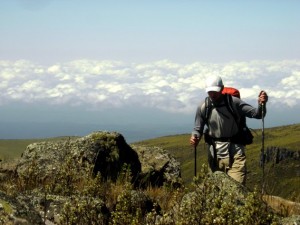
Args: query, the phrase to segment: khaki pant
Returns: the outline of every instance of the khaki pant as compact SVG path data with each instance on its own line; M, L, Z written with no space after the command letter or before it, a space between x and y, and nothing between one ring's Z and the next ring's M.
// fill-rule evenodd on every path
M237 181L245 185L246 181L246 159L245 155L235 154L232 161L234 162L229 162L231 161L230 158L219 159L218 162L218 170L224 171L226 173L231 177Z
M237 181L245 185L246 181L246 158L245 154L235 153L234 151L233 156L225 158L220 158L216 160L209 154L209 164L212 171L222 171L224 172Z

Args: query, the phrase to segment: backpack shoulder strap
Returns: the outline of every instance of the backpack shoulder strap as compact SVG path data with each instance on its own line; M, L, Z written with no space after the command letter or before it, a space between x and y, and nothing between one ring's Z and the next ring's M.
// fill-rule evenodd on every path
M234 109L233 104L232 96L229 94L225 94L225 104L227 108L227 109L231 114L234 118L237 125L239 125L239 119L237 114Z
M212 110L212 105L211 101L209 97L206 97L205 100L205 118L204 116L205 120L206 125L207 123L209 118Z

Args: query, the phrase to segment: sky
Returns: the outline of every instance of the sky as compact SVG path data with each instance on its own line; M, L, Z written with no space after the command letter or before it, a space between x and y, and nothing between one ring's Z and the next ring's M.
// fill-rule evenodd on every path
M271 127L299 123L300 79L300 1L295 0L275 1L265 0L241 1L219 0L206 1L152 0L105 1L99 0L11 0L0 2L0 139L35 138L69 135L86 135L97 130L116 131L122 133L129 142L166 135L186 133L192 130L197 105L205 98L205 78L211 75L220 75L223 79L224 85L239 88L242 99L254 106L257 106L257 97L260 90L264 90L269 94L268 114L264 122L264 127ZM262 120L249 120L248 124L254 128L262 128Z

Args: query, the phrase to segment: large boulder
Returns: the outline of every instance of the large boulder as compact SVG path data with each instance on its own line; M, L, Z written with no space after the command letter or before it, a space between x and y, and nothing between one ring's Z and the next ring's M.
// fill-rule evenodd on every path
M60 141L51 141L34 143L27 146L18 163L16 168L17 174L21 177L26 177L33 173L42 180L54 176L55 174L67 160L72 160L72 166L79 170L88 166L92 167L95 174L99 172L101 173L101 177L109 179L115 180L125 164L130 167L133 177L137 177L141 170L141 165L137 154L126 142L124 138L121 134L114 132L108 132L99 131L90 134L84 137Z
M41 142L30 144L23 153L16 167L17 174L27 180L34 178L41 180L50 179L57 174L66 163L68 161L68 166L72 165L72 170L81 171L88 167L92 167L94 174L100 173L102 178L116 180L124 166L128 166L131 170L132 179L137 187L144 187L150 184L156 186L160 186L165 183L176 184L180 184L180 166L179 162L164 150L156 147L131 146L127 144L123 136L116 132L109 132L99 131L80 138L70 138L66 140Z

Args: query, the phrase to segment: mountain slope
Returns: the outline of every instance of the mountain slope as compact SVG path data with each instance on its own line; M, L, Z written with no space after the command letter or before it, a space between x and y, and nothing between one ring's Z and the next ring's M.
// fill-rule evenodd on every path
M275 147L284 150L281 154L281 158L277 163L271 160L265 164L265 182L267 194L279 196L290 200L300 202L300 138L300 124L284 126L265 129L265 153L272 147ZM179 135L166 136L134 143L147 146L158 146L167 150L181 162L182 178L187 185L191 184L194 174L194 150L189 143L190 134L181 134ZM260 166L260 158L262 143L261 130L254 130L254 143L248 146L246 150L248 171L247 182L247 187L252 189L256 186L261 190L262 184L262 169ZM7 140L0 140L0 159L5 160L15 159L19 158L26 147L30 143L48 140L59 140L74 137L56 137L58 138L41 139ZM201 164L207 163L206 146L202 139L197 149L197 171L200 171ZM290 152L295 153L292 158Z

